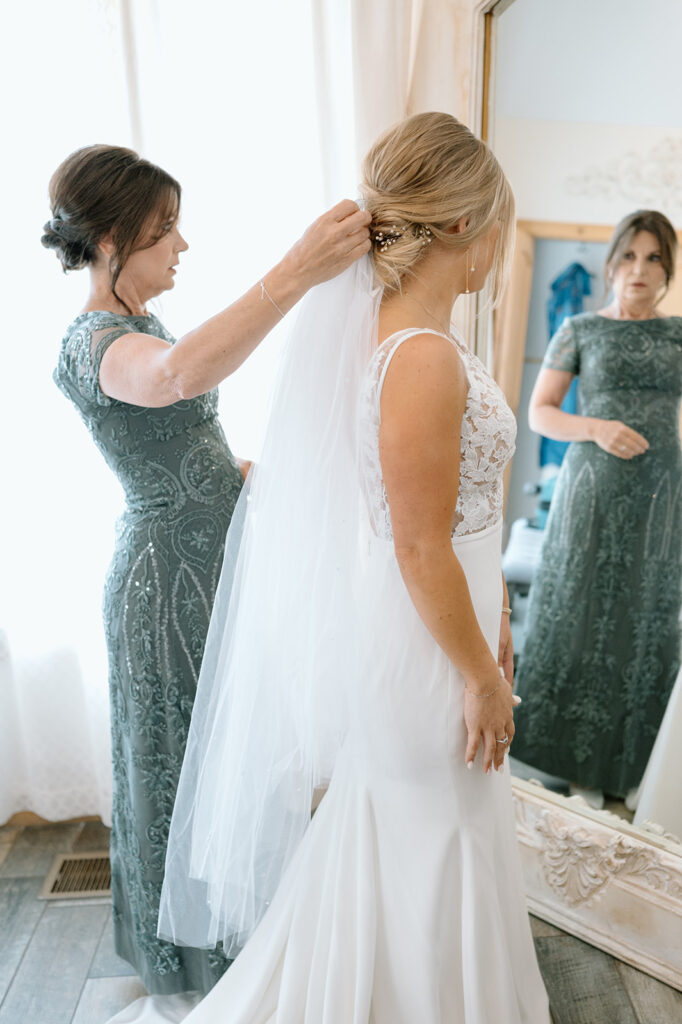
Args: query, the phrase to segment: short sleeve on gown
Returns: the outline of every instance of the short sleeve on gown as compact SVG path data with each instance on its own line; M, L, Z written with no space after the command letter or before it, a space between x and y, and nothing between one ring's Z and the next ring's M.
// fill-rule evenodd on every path
M112 313L97 313L84 317L74 324L63 346L55 374L55 381L61 388L65 386L75 390L86 402L102 406L110 405L113 400L102 392L99 382L99 372L102 358L109 346L120 337L131 332L131 324L124 318Z
M569 372L575 375L579 374L580 366L580 355L576 330L571 318L566 318L549 343L543 362L542 367L557 370Z

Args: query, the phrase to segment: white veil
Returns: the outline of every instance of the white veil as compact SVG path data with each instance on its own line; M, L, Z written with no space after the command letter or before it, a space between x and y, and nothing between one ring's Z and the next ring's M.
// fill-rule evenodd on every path
M224 563L210 627L170 831L158 935L180 944L209 948L222 941L228 957L237 953L260 920L310 819L313 789L328 782L345 730L344 683L354 671L353 608L363 525L366 521L358 469L358 402L364 374L376 346L377 316L382 289L375 287L371 257L364 257L339 277L312 290L303 302L282 361L261 458L240 498L228 535Z

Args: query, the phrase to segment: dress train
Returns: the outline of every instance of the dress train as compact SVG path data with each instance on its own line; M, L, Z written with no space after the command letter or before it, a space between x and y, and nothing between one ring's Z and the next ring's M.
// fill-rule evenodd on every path
M472 772L465 767L466 732L462 716L463 681L420 620L402 582L391 543L374 545L363 599L374 640L386 656L379 674L368 664L355 691L348 736L327 791L260 925L227 973L186 1019L186 1024L549 1024L548 1002L536 962L525 902L508 771L483 775L479 758ZM491 649L497 649L501 602L500 523L479 533L453 539L454 548L466 574L477 617Z

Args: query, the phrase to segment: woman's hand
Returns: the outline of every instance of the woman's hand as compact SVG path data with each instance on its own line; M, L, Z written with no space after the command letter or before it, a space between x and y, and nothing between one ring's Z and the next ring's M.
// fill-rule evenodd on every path
M236 458L235 460L243 480L245 482L252 465L252 461Z
M345 199L315 221L278 264L242 297L171 345L163 338L131 332L115 340L104 353L99 372L99 383L104 394L120 401L143 407L160 408L205 394L237 369L275 325L304 295L311 287L340 273L371 248L368 227L372 217L351 201Z
M464 695L464 716L468 737L465 759L468 767L472 767L480 744L483 744L483 770L487 775L493 766L496 770L500 770L514 734L513 709L515 703L510 683L499 675L495 678L477 681L466 685ZM489 693L494 690L491 696L477 696L476 693ZM497 742L508 737L508 743Z
M509 614L503 613L501 617L501 621L498 654L498 664L504 674L505 679L513 686L514 673L513 656L513 648L512 635Z
M614 420L594 419L592 423L591 438L598 446L608 453L622 459L629 460L646 452L649 447L649 443L642 435L630 428L620 421Z
M339 274L370 249L369 225L371 221L371 214L360 209L356 203L350 200L343 200L312 223L282 260L282 267L299 280L305 290Z

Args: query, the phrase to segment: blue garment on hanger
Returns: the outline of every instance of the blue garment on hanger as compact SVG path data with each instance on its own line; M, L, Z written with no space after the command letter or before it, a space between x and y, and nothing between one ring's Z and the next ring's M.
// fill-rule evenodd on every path
M566 317L582 313L584 296L591 294L591 274L579 263L573 262L551 282L551 293L547 305L549 336L550 340L559 328ZM540 466L552 464L560 467L569 443L541 437L539 460ZM573 414L577 413L578 407L577 399L578 381L576 377L572 382L561 406L562 411Z

